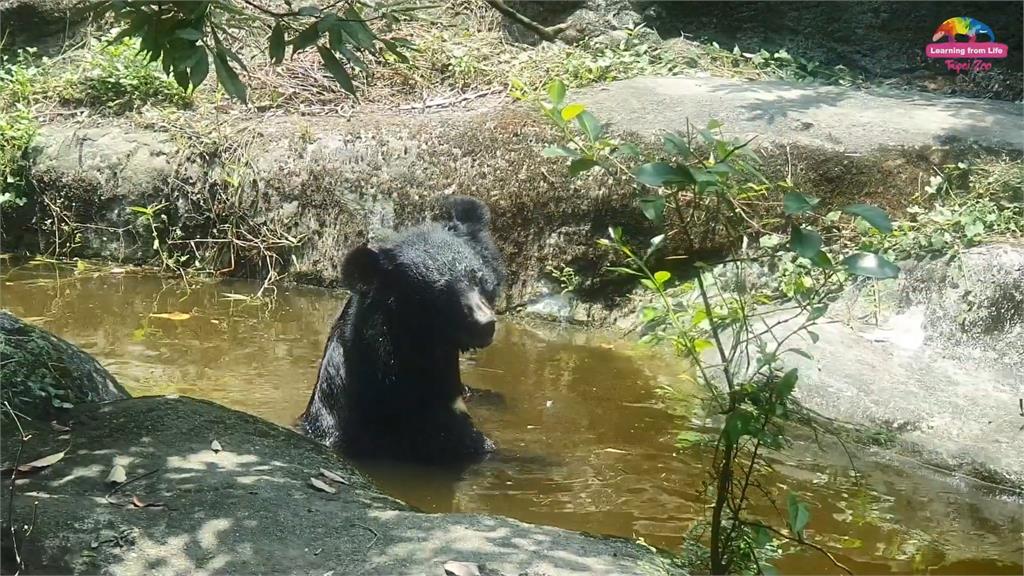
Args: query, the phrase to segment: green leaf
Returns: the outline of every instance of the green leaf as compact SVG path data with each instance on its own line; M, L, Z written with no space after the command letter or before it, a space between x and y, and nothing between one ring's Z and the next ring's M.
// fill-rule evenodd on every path
M813 360L813 356L808 352L802 349L796 348L788 348L784 350L779 354L791 352L800 356L808 360Z
M813 322L819 319L824 316L828 309L828 304L821 304L811 308L807 318L807 322Z
M581 173L587 171L596 166L599 166L597 162L588 158L575 158L570 162L569 171L571 177L575 177Z
M694 431L685 430L678 433L676 440L676 445L682 448L701 445L707 442L707 437L702 433Z
M683 156L686 160L694 155L693 154L686 140L680 135L673 133L663 134L663 146L666 151L671 154Z
M725 125L720 120L714 119L710 119L707 124L706 129L710 131L710 130L714 130L719 128Z
M641 157L641 152L637 146L631 143L626 143L616 146L614 154L622 156L637 157Z
M819 203L819 199L797 192L790 191L785 193L783 200L783 207L786 214L793 215L811 211Z
M209 69L209 63L207 51L201 48L196 56L196 59L189 71L189 78L191 84L194 90L203 83L208 75Z
M580 152L563 145L557 145L545 148L542 152L542 156L547 157L563 157L576 158L580 157Z
M900 271L898 267L883 256L877 254L865 252L858 252L850 255L843 259L842 264L847 268L849 272L856 275L879 279L897 278Z
M356 10L350 7L344 14L344 18L349 19L346 21L339 21L338 24L344 31L347 36L352 39L356 46L365 50L373 50L376 37L364 22L358 21L352 21L362 19Z
M248 71L247 65L245 61L241 58L229 47L222 45L218 39L216 44L217 50L222 50L228 58L232 60L243 70Z
M292 52L293 56L297 52L316 44L319 39L320 34L317 22L313 22L295 36L289 42L293 47Z
M654 282L659 286L663 286L670 279L671 275L668 271L663 270L655 272L654 277Z
M661 187L670 184L694 184L695 182L691 173L687 170L681 170L673 165L661 162L645 163L633 170L633 175L636 180L646 185L656 187Z
M409 64L410 60L399 48L399 44L394 41L386 39L381 39L381 42L390 53L402 64Z
M745 410L736 409L727 416L723 431L729 441L735 444L742 436L751 434L750 426L753 420L753 415Z
M799 501L795 493L789 493L787 500L787 504L789 525L791 531L798 539L802 539L802 532L809 522L810 514L806 504Z
M779 381L776 387L777 395L779 400L786 400L792 393L798 380L798 370L794 368L785 373Z
M603 136L604 126L599 122L595 116L588 111L581 111L575 118L578 124L591 142L595 142Z
M656 195L652 196L646 196L639 199L641 210L647 219L658 225L664 222L664 211L666 204L665 198Z
M237 74L231 67L224 52L218 48L217 52L214 56L214 62L216 74L219 82L224 88L228 95L244 103L248 102L247 101L246 87L240 80Z
M190 79L189 72L184 68L179 68L174 71L173 77L176 83L183 91L187 91L189 87Z
M625 274L635 276L643 276L638 272L629 268L621 267L606 267L606 270L622 274Z
M828 254L821 250L818 250L814 255L809 258L814 266L821 268L829 268L834 264Z
M186 40L197 41L201 40L203 36L200 31L192 28L182 28L175 31L174 36L186 39Z
M365 73L369 72L369 69L365 62L356 54L346 46L342 45L334 49L342 54L347 61L357 68Z
M305 17L312 17L316 16L320 14L320 9L315 6L301 6L297 11L297 15Z
M650 290L654 292L659 292L657 285L653 281L648 278L641 278L640 282L644 286Z
M566 88L564 84L561 80L555 79L548 84L547 91L550 102L557 107L561 105L564 100L566 92Z
M794 225L791 230L790 245L791 249L801 256L810 259L814 258L821 251L822 243L822 238L816 231L804 228Z
M318 44L317 49L325 67L342 89L351 95L355 96L355 89L351 77L345 68L328 47Z
M886 234L891 233L893 229L891 221L887 213L883 210L875 206L866 204L853 204L842 208L842 211L862 218L869 224L877 230Z
M568 105L561 110L561 116L564 121L569 121L577 117L581 113L586 110L582 104L574 103Z
M272 29L269 40L269 56L274 64L280 64L283 60L285 56L285 40L283 27L281 22L277 21Z

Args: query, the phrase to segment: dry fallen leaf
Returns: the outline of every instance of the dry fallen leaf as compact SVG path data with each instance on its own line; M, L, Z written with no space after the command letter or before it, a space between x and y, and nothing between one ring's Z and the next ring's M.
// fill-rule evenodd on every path
M60 424L53 420L50 424L51 429L58 432L67 432L71 430L71 428L64 426Z
M190 314L178 312L170 312L168 313L152 313L148 316L156 318L160 318L177 321L186 320L192 316Z
M223 449L221 445L218 440L213 440L210 447L212 451L216 453L222 451Z
M127 478L126 474L126 470L120 465L114 465L111 469L107 477L106 482L111 483L120 484L125 482Z
M66 450L39 459L29 463L18 466L17 470L23 472L29 472L48 467L59 461L64 457Z
M330 494L336 494L336 489L322 481L316 478L310 477L310 484L317 489Z
M448 561L443 566L446 576L480 576L481 573L478 564L467 562Z
M132 500L132 506L136 508L146 508L148 507L153 508L164 507L164 504L161 502L156 502L148 503L144 502L140 499L137 496L133 495Z
M321 474L328 479L341 484L349 485L349 482L337 474L328 470L321 468L320 471Z

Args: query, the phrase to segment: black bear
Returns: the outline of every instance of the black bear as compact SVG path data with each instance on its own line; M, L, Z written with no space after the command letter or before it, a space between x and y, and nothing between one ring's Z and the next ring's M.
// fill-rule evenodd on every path
M490 234L490 212L484 203L470 197L448 197L443 203L444 219L405 230L373 248L363 244L347 254L342 267L343 285L352 293L330 331L319 370L318 380L300 423L307 435L355 458L385 458L426 463L467 462L481 459L495 447L474 425L464 406L459 364L459 352L491 344L496 322L494 307L505 277L503 262Z

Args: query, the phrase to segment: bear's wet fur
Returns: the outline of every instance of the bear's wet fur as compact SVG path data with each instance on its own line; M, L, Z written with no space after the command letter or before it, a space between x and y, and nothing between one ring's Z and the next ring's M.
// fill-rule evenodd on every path
M353 249L345 258L341 279L351 295L330 330L314 391L299 421L305 434L354 458L382 458L425 463L470 462L484 458L495 446L474 425L464 406L459 364L459 352L491 344L496 321L494 307L505 277L503 261L491 237L489 209L481 201L467 197L447 197L443 202L444 218L402 231L372 248L364 244Z

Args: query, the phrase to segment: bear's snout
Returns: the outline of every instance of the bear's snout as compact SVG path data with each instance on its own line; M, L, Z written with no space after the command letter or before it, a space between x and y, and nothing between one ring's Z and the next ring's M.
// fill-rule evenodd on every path
M465 340L465 347L480 348L490 345L493 340L496 322L496 316L492 309L481 295L478 290L474 289L463 296L463 302L464 316L467 321Z

